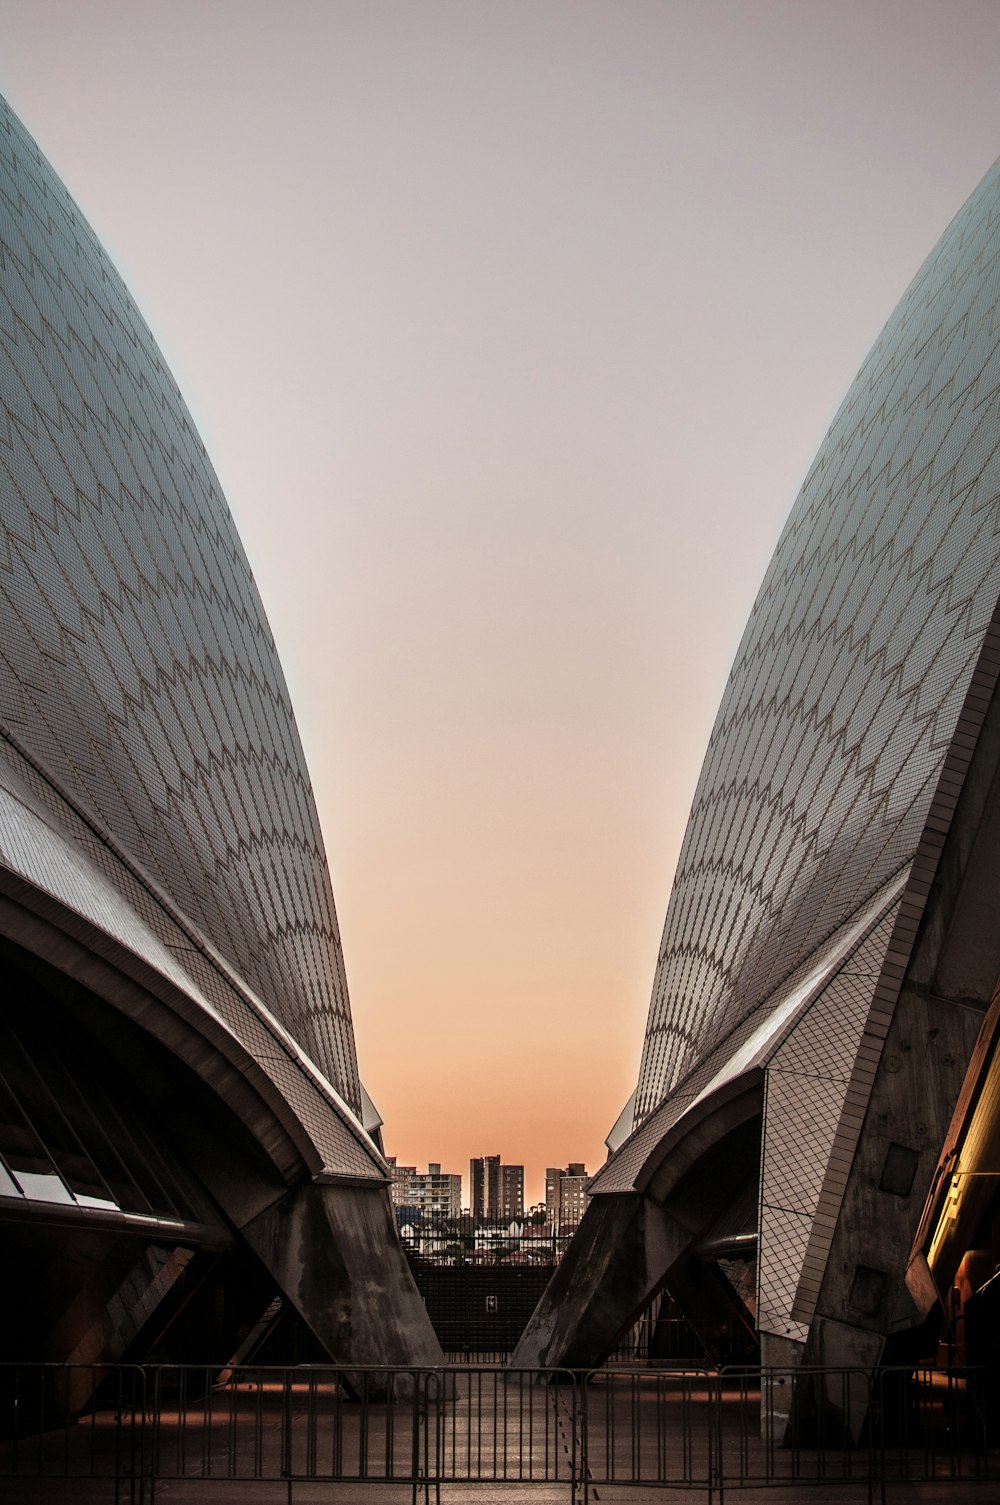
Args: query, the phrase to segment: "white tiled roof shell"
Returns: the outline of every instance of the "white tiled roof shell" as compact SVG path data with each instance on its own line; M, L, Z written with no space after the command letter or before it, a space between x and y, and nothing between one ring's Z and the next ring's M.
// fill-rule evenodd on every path
M994 167L941 239L900 303L847 394L782 533L735 660L696 791L660 947L636 1100L636 1123L913 856L1000 587L1000 169Z
M216 950L285 1026L353 1109L360 1109L356 1057L339 935L318 818L286 687L254 581L214 471L156 343L89 226L16 117L0 103L0 728L172 908Z

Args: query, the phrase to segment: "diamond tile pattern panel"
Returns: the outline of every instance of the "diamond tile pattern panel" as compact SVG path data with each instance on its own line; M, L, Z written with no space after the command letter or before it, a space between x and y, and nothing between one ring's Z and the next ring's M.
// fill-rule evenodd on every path
M793 1027L767 1067L762 1145L758 1266L759 1321L763 1330L793 1336L792 1308L851 1073L900 904L896 898L865 937L853 948L835 975Z
M0 693L0 721L51 779L173 903L283 1021L352 1107L359 1108L357 1066L340 943L322 839L286 688L254 582L212 467L157 346L93 233L18 121L0 101Z
M758 1263L758 1294L757 1321L760 1332L770 1332L804 1342L808 1335L808 1325L795 1321L787 1315L787 1289L795 1289L809 1235L811 1219L808 1215L781 1208L762 1207L759 1244L771 1251L771 1256L763 1268Z
M884 911L875 923L853 948L826 988L818 996L775 1054L771 1063L771 1070L842 1081L849 1077L876 983L879 978L899 907L898 897Z
M845 1082L790 1074L772 1069L768 1071L765 1098L766 1144L762 1167L762 1201L766 1205L811 1213L821 1190L828 1151L838 1122Z
M734 664L698 785L669 906L654 984L637 1097L636 1122L642 1121L703 1055L767 997L893 873L912 858L1000 585L1000 173L997 165L953 222L908 290L860 371L814 463L776 548Z

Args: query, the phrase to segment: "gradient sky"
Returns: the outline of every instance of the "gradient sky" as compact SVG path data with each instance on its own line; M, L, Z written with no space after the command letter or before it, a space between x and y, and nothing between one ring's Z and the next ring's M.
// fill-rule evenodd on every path
M261 588L292 690L325 833L344 941L362 1074L386 1121L386 1148L405 1162L467 1172L471 1154L526 1162L529 1199L538 1199L545 1164L602 1160L604 1136L634 1085L660 930L691 796L728 667L784 516L851 377L922 259L1000 151L1000 4L978 0L261 0L0 0L0 85L101 235L164 348L218 470Z

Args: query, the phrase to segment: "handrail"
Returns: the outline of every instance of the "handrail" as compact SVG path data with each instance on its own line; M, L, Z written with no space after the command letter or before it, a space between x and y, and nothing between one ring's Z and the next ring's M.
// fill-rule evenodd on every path
M352 1482L360 1499L367 1484L408 1484L423 1496L462 1483L566 1485L571 1502L587 1502L593 1487L630 1484L653 1490L670 1488L722 1503L726 1488L789 1488L845 1483L867 1486L868 1500L884 1499L887 1486L896 1483L953 1486L999 1482L1000 1375L987 1369L877 1368L634 1368L501 1370L485 1365L395 1366L109 1365L0 1363L0 1481L114 1479L117 1491L147 1496L157 1480L297 1483Z

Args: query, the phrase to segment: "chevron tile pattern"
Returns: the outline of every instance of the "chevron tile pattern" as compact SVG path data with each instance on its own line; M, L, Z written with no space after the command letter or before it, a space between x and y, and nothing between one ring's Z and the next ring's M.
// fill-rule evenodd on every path
M640 1072L635 1123L641 1122L714 1046L757 1007L914 855L1000 586L1000 164L991 171L931 253L873 348L829 431L780 538L733 666L696 792L663 933Z
M93 232L16 117L0 105L0 730L156 897L183 920L186 934L219 954L283 1023L353 1109L360 1097L345 973L324 848L289 697L257 591L219 484L163 357Z

